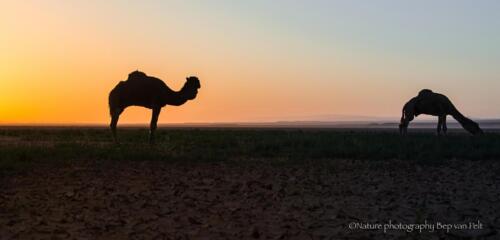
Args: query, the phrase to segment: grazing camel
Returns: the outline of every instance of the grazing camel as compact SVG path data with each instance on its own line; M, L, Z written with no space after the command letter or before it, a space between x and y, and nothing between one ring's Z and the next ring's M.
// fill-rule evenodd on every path
M445 135L447 131L446 119L447 115L451 115L455 119L469 132L474 135L483 134L483 132L477 123L462 115L445 95L435 93L428 89L425 89L420 91L418 95L406 103L403 108L401 122L399 126L400 133L403 135L407 133L407 129L410 121L411 121L417 116L421 114L425 114L439 117L438 118L437 134L440 135L442 129Z
M198 78L193 76L186 78L186 82L179 92L173 91L161 80L152 76L148 76L144 73L139 71L135 71L130 73L126 81L122 81L109 93L109 107L111 118L110 126L114 141L117 142L116 133L116 129L119 117L126 107L133 106L140 106L152 109L152 116L150 124L150 134L149 139L150 143L154 143L154 133L157 127L157 123L161 108L167 105L180 106L189 100L193 100L197 96L198 90L201 87Z

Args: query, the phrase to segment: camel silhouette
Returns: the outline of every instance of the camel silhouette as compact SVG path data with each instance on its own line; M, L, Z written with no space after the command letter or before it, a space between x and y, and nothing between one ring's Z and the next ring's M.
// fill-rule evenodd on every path
M447 132L446 118L449 114L460 123L464 129L465 129L473 135L484 134L477 123L462 115L452 103L449 98L442 94L436 93L428 89L424 89L419 92L418 96L414 97L404 105L402 112L402 116L399 128L401 134L405 136L410 121L411 121L420 114L425 114L439 117L438 118L437 134L440 135L442 129L445 135Z
M189 77L180 91L173 91L161 80L152 76L148 76L144 73L139 71L135 71L130 73L126 81L122 81L116 85L109 95L109 107L111 118L110 126L114 141L117 142L116 129L120 114L129 106L141 106L147 108L152 109L152 116L150 124L150 130L149 139L150 143L154 143L154 133L157 127L157 123L161 108L167 105L180 106L189 100L193 100L197 96L198 90L201 86L198 78L194 76Z

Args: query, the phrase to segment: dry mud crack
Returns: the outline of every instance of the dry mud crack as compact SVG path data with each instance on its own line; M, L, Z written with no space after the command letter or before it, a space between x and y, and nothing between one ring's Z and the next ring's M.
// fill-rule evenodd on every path
M413 163L394 161L371 163L365 161L333 160L329 167L308 165L292 166L274 166L258 164L163 164L159 162L123 162L104 164L89 163L57 168L40 168L2 178L0 188L0 239L441 239L456 239L477 237L485 239L498 239L500 226L500 165L494 162L466 161L451 161L444 166L417 166ZM424 232L397 230L383 231L348 228L350 223L385 223L390 221L410 224L421 222L466 223L480 221L484 226L479 230L461 230Z

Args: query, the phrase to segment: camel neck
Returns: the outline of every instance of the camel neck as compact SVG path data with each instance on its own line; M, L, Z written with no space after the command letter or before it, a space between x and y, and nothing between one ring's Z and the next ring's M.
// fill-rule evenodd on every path
M177 91L175 91L165 94L164 103L166 105L180 106L181 105L188 101L188 99L185 88L183 87L181 90Z

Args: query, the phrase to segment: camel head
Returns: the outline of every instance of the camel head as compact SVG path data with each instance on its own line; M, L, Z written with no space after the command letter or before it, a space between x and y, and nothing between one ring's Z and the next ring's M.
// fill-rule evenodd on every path
M410 121L411 122L414 119L415 115L415 97L408 102L403 107L401 120L399 126L399 130L401 135L406 135L408 126Z
M481 135L485 133L483 131L479 126L476 122L474 122L471 121L466 124L463 125L464 128L473 135Z
M407 131L408 125L405 126L402 121L399 125L399 131L401 135L406 135Z
M406 135L408 127L410 121L413 120L413 116L409 117L405 116L403 116L399 125L399 131L401 135Z
M201 87L200 82L198 78L194 76L189 76L191 77L186 78L186 82L183 87L182 90L185 94L186 98L189 100L196 98L198 91L199 88Z

